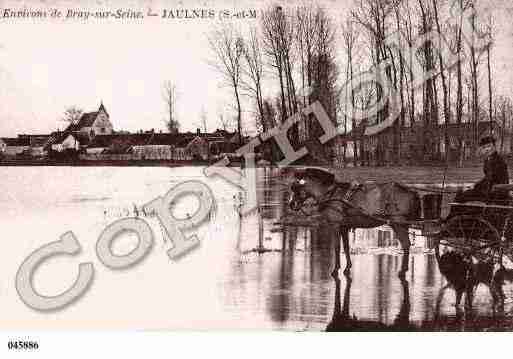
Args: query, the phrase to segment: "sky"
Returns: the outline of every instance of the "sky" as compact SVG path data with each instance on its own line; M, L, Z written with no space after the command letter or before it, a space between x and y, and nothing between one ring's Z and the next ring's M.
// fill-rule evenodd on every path
M0 137L13 136L20 133L45 133L64 128L65 124L61 119L65 109L70 106L78 106L87 112L96 110L102 100L109 113L115 130L164 129L166 111L162 96L162 86L165 80L174 80L179 91L178 118L183 130L196 130L203 107L207 113L208 130L212 131L221 126L216 118L219 111L229 114L232 95L229 89L220 86L221 81L217 73L206 61L212 56L208 46L207 34L215 24L214 20L197 19L169 20L156 17L139 20L110 20L0 19ZM270 2L248 0L240 1L104 1L44 0L22 1L0 0L0 9L42 9L48 11L52 8L58 8L64 12L68 9L129 9L161 13L163 9L214 9L216 13L222 10L260 9ZM496 75L494 82L499 91L511 94L513 90L513 34L511 22L512 6L507 0L489 1L497 14L497 25L500 29L492 65ZM323 4L334 16L335 20L341 19L350 2L324 0ZM254 24L256 20L240 19L240 26L245 27ZM243 125L252 129L252 119L245 113ZM284 5L293 5L296 1L283 1Z

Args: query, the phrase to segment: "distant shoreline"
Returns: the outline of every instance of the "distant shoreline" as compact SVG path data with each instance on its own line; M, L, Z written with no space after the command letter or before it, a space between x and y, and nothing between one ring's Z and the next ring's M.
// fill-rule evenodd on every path
M206 161L183 161L179 162L167 160L140 160L136 161L130 160L75 160L71 161L59 160L50 160L46 159L44 160L4 160L0 161L0 167L39 166L61 166L84 167L96 167L94 166L103 167L109 166L116 167L174 167L197 166L207 166L210 164Z

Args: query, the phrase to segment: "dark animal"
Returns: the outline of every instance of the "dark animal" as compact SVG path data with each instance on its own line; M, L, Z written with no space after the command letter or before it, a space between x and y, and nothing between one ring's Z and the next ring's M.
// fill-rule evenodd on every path
M417 193L395 182L364 185L354 185L350 183L337 182L334 175L326 170L315 168L309 168L305 170L297 170L291 188L291 195L289 205L292 210L305 214L304 209L314 204L317 210L325 221L340 228L347 263L344 273L349 273L352 264L350 258L348 232L351 228L373 228L389 223L396 235L403 250L402 264L399 276L403 278L408 269L410 243L408 231L408 225L405 221L418 219L420 215L420 201ZM334 274L338 273L340 266L340 243L336 240L335 267Z
M495 271L496 264L492 261L478 261L469 256L466 256L456 251L449 251L437 256L440 271L447 281L447 283L441 290L438 297L436 307L437 314L446 289L453 288L456 293L456 301L455 305L458 313L460 304L463 294L466 293L466 299L465 306L470 309L472 308L473 296L478 285L482 283L488 287L493 300L493 308L495 309L498 304L502 306L504 301L504 294L502 288L504 281L513 279L512 271L508 270L501 266Z

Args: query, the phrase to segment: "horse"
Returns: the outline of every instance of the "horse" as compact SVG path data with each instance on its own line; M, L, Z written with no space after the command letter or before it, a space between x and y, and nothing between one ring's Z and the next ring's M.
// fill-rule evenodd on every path
M289 208L296 212L309 215L313 212L308 213L313 206L323 220L332 225L338 226L341 236L346 259L346 267L343 274L349 274L352 265L350 256L349 239L348 233L353 228L374 228L388 223L395 233L403 251L401 267L398 278L405 278L405 274L408 270L410 244L407 221L419 220L421 208L419 195L414 191L395 182L372 184L357 184L337 181L334 174L324 169L312 168L294 171L295 178L290 185L290 191ZM335 268L332 275L337 276L340 269L340 242L338 239L335 244Z

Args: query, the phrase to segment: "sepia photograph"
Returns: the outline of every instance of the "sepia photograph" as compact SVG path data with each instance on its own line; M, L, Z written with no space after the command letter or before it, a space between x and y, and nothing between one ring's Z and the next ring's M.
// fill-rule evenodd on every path
M0 2L0 207L4 246L0 262L0 331L156 331L358 332L513 332L513 181L513 3L507 0L296 0L282 1L4 0ZM42 343L34 337L14 335L2 343L9 351L38 351Z

